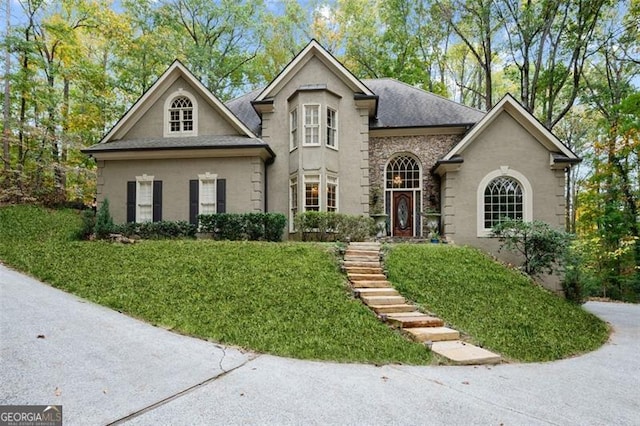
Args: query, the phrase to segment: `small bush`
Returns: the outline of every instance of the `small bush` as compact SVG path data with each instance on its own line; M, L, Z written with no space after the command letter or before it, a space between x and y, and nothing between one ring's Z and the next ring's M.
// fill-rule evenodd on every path
M96 216L93 210L82 210L81 214L82 218L82 226L77 233L76 238L80 240L86 240L90 238L94 231L96 223Z
M275 241L280 241L286 224L286 218L283 214L275 213L247 213L243 214L225 213L218 213L220 214L199 215L200 231L212 233L215 239L222 240L249 240L256 241L260 240Z
M100 239L104 239L108 237L114 230L114 225L112 217L109 210L109 201L105 198L100 207L97 213L94 231L96 238Z
M305 241L313 240L320 241L344 241L348 239L351 241L362 241L376 233L375 226L373 219L368 217L324 212L309 211L296 215L295 222L295 226L302 240Z
M540 221L526 222L519 220L507 219L492 228L493 235L497 236L502 244L500 249L506 249L522 255L524 260L520 270L533 277L538 276L543 273L555 273L565 259L571 236L564 232L554 229L546 223Z
M116 232L128 237L135 236L145 239L165 239L188 238L195 238L196 226L184 221L160 221L158 222L130 223L121 224L114 228Z

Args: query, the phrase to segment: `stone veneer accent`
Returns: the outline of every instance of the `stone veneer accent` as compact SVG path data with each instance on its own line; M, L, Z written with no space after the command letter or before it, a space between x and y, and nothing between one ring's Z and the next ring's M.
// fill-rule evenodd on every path
M418 135L412 136L370 137L369 144L369 183L371 188L380 188L384 195L384 186L385 168L389 160L397 154L406 153L412 154L420 160L422 172L422 199L423 210L432 209L440 211L440 180L438 176L432 175L430 171L438 159L442 157L461 139L462 135ZM425 235L425 223L423 219L422 223L423 231L421 235ZM431 195L435 198L435 202L428 202Z

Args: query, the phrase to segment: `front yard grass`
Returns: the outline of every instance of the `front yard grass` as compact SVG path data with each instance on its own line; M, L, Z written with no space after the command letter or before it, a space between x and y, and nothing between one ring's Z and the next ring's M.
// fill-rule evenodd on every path
M197 241L187 240L165 241L146 241L133 245L76 241L72 238L82 224L79 214L73 211L51 211L31 206L14 206L0 209L0 259L8 265L32 275L56 287L162 327L195 336L270 354L299 358L346 362L428 364L432 354L421 345L408 341L382 323L358 301L350 298L345 277L339 271L334 255L323 246L313 244Z
M438 245L424 245L406 244L393 247L386 260L390 280L402 294L437 315L460 331L469 334L476 342L513 360L526 361L545 361L563 358L593 350L602 345L608 339L608 328L604 322L581 308L549 293L541 288L532 284L528 278L493 261L485 254L473 248Z

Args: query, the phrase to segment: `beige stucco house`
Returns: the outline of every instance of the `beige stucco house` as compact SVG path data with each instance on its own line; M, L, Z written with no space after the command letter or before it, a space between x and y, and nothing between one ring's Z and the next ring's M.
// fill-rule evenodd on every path
M503 215L526 220L539 219L559 227L563 227L565 172L580 159L510 96L506 96L487 114L391 79L360 80L315 41L311 41L268 86L223 104L179 62L175 61L99 143L83 151L96 159L98 167L98 201L109 198L114 221L187 220L195 222L199 213L268 211L285 213L291 220L297 212L314 210L361 215L383 212L388 215L387 235L398 237L422 237L435 227L449 239L494 251L497 247L488 230Z

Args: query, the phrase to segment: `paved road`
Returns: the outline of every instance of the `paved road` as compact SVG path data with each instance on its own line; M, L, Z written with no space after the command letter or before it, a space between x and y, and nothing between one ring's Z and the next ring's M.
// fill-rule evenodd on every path
M0 266L0 404L63 404L65 424L104 424L120 420L130 425L183 424L438 424L573 425L640 425L640 372L637 365L640 348L640 305L589 303L585 307L610 322L614 329L611 341L599 350L576 358L551 363L502 365L493 367L430 367L350 365L293 360L265 355L256 356L161 330L54 289Z

